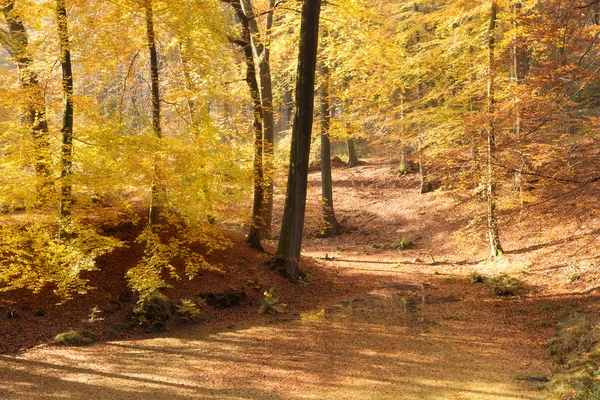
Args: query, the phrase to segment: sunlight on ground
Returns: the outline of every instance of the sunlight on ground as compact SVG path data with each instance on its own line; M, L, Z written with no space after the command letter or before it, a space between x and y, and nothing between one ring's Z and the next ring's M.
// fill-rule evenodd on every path
M540 362L522 359L529 345L511 340L511 327L502 326L492 332L482 331L477 321L441 320L435 323L426 316L433 315L434 310L417 309L413 303L410 313L401 302L391 303L389 299L401 294L379 290L366 298L318 310L305 316L283 320L276 324L205 334L194 328L170 338L115 342L84 348L44 348L34 350L19 358L0 356L0 397L4 399L53 399L74 398L99 399L420 399L533 399L542 397L535 386L514 380L519 375L538 375L546 371ZM453 302L435 307L456 307Z

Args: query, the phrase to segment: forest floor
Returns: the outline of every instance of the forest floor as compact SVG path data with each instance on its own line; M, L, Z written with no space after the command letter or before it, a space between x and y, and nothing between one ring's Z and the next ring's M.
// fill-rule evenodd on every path
M597 312L598 221L597 209L582 207L580 201L565 199L559 207L547 203L535 211L539 218L523 216L502 231L506 253L499 261L488 261L484 239L456 235L472 218L467 209L440 192L418 195L416 175L400 177L394 172L394 163L383 160L370 160L354 169L338 166L334 169L336 211L345 233L332 239L319 239L309 234L318 227L320 172L310 173L307 235L304 246L303 266L313 277L307 286L289 284L266 266L267 256L248 249L239 234L228 234L234 245L230 250L215 253L212 260L228 267L223 275L208 273L171 289L171 297L187 298L211 291L243 291L243 307L205 310L205 323L173 326L166 332L153 334L119 328L127 316L131 317L124 272L142 252L134 246L98 260L103 277L89 276L98 289L63 306L54 306L49 293L34 297L23 291L3 293L0 302L0 399L310 399L542 399L543 382L559 369L548 356L546 343L555 333L560 313L573 309ZM522 284L515 295L497 297L489 284L468 282L473 271L489 276L505 273L518 278ZM53 335L68 329L92 329L100 341L87 347L62 347L50 344ZM257 313L262 291L275 287L286 306L282 314L264 315ZM414 245L403 251L393 246L401 238L410 238ZM125 239L135 235L122 226L116 232ZM93 306L100 311L89 318ZM12 311L19 318L7 318ZM266 248L274 250L274 240Z

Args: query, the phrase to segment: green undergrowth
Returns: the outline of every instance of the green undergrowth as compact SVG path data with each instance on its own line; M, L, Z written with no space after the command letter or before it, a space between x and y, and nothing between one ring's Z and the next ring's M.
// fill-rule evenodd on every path
M548 350L549 355L558 363L565 367L565 371L555 376L551 381L547 390L547 398L554 400L600 400L600 316L572 310L563 314L559 322L557 334L549 341Z
M65 346L81 346L88 345L94 342L96 338L94 333L88 330L81 332L71 330L66 332L61 333L55 336L54 340L57 344Z
M496 296L516 296L525 291L527 286L516 276L505 273L503 273L491 276L486 276L474 270L469 277L469 282L474 283L483 283L490 286L493 292Z

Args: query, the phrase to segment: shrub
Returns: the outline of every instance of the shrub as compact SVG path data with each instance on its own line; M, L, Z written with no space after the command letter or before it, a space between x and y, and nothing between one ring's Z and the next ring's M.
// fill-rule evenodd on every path
M95 339L95 335L91 331L87 330L81 333L73 330L59 334L55 336L54 341L59 344L65 346L80 346L87 345L93 343Z
M199 307L193 301L189 300L183 299L180 304L176 306L176 311L179 316L183 319L187 321L192 321L200 319L201 313Z
M485 283L491 286L495 295L500 296L514 296L523 291L524 287L523 283L517 278L507 274L504 273L485 279Z

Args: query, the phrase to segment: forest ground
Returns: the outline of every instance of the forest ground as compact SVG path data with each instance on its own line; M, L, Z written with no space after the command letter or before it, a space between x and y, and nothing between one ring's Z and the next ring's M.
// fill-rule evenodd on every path
M66 308L46 307L42 316L32 316L41 305L26 293L8 294L0 300L4 312L12 307L20 312L20 319L0 319L0 332L4 344L0 353L0 399L62 398L119 399L535 399L544 397L539 379L551 377L558 368L547 355L546 341L555 333L558 315L566 309L597 310L596 281L598 215L575 199L564 198L559 205L546 203L519 221L505 217L510 224L502 231L506 253L497 263L488 261L484 238L469 237L458 240L456 233L472 219L468 210L440 192L418 195L416 175L397 176L393 161L377 159L352 169L340 166L334 169L336 213L345 230L343 235L331 239L305 238L303 266L314 276L309 286L290 285L263 264L269 256L254 253L241 244L241 235L229 234L236 246L216 257L225 264L235 265L222 276L203 275L172 294L183 297L217 286L245 290L245 307L207 311L207 322L174 327L165 333L121 332L105 330L125 316L131 301L122 297L123 284L109 279L122 279L122 271L113 271L111 276L96 280L99 289ZM525 283L517 296L497 297L489 285L469 283L468 277L473 270L489 276L508 272ZM63 347L48 345L49 338L63 329L89 327L99 332L100 342L88 347ZM287 308L283 314L261 315L257 313L261 290L275 286ZM317 170L310 175L307 233L316 229L319 206L320 179ZM100 260L101 266L130 263L138 248ZM89 312L94 300L99 302L103 320L81 321ZM401 237L409 237L415 244L408 250L393 249L391 245ZM117 296L124 311L109 312Z

